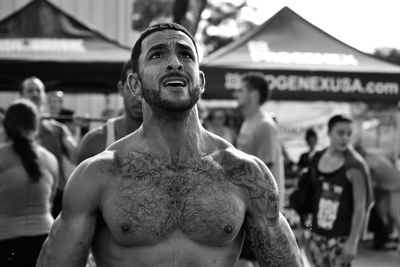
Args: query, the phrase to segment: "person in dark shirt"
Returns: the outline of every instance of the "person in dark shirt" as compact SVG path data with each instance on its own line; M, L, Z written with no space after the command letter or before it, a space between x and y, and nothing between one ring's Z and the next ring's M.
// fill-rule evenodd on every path
M311 170L313 182L315 189L312 212L312 230L307 250L311 262L316 266L350 266L357 253L358 243L364 229L366 217L372 199L370 177L366 162L352 147L350 143L352 132L352 119L343 115L335 115L328 121L328 134L331 144L314 158Z
M305 152L300 155L299 160L297 166L299 173L301 173L308 169L311 160L317 151L316 146L318 142L318 137L316 131L312 128L308 128L306 131L305 136L305 140L308 147L308 151Z

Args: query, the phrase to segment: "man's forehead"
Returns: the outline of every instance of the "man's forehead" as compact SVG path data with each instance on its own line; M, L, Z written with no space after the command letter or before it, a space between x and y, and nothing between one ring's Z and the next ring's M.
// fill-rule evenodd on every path
M145 38L142 43L142 50L143 52L147 51L153 47L160 45L166 45L177 44L177 43L188 46L194 50L192 51L196 51L194 44L190 37L188 36L184 33L180 31L176 30L164 30L160 31L154 32Z
M29 79L31 80L26 80L23 85L24 88L37 88L42 89L43 86L42 85L40 82L34 79Z

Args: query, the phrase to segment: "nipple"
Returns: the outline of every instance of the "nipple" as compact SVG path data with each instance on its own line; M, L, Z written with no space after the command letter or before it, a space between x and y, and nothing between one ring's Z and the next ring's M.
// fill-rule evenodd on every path
M230 225L226 225L224 228L225 233L229 234L232 233L233 229L234 228Z
M127 223L125 223L121 225L121 228L123 232L129 232L131 228L131 225Z

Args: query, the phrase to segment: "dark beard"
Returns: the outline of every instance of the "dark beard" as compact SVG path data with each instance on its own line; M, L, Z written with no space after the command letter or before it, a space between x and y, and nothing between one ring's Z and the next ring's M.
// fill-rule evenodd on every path
M143 87L142 90L143 97L147 103L151 106L167 111L172 112L181 112L190 110L198 101L200 97L201 93L200 87L198 84L193 90L189 92L189 100L175 102L161 99L160 94L162 92L154 90L149 90Z

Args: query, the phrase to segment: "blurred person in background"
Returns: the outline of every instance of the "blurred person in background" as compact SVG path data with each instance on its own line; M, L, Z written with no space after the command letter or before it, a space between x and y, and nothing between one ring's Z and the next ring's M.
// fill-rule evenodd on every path
M318 142L318 136L316 132L313 128L309 128L307 129L306 130L305 137L305 141L307 145L308 149L309 150L305 152L300 155L299 160L297 164L297 169L299 173L301 173L307 170L310 164L310 161L317 151L316 146Z
M398 237L400 237L400 173L391 159L385 154L377 152L368 152L363 148L361 144L357 144L356 149L365 159L370 169L375 198L375 206L378 218L370 217L374 220L375 226L371 225L372 229L374 233L373 248L378 249L384 249L389 242L390 226L393 223L397 232ZM400 247L398 243L397 248L400 252Z
M2 122L4 118L5 109L2 107L0 107L0 123L2 126Z
M105 104L104 103L104 108L101 113L101 117L105 119L108 119L113 118L118 116L119 111L114 107L112 103L111 96L108 94L104 94Z
M0 145L1 143L6 141L6 134L5 134L2 122L4 117L5 109L1 107L0 108Z
M249 72L242 75L240 88L233 93L243 114L245 119L241 127L236 143L237 148L242 151L255 156L262 160L268 167L272 173L278 186L280 205L280 209L283 210L285 194L284 190L285 186L284 167L284 161L281 141L278 136L278 127L274 118L271 114L262 111L260 106L268 100L269 96L269 87L262 73L254 72Z
M272 115L262 111L260 106L266 102L269 97L269 87L262 73L254 72L248 72L241 75L241 87L234 92L234 96L238 102L238 106L244 115L244 121L241 127L236 143L237 148L244 152L257 157L264 162L271 172L277 185L279 194L279 210L283 212L285 201L285 187L284 164L284 159L282 151L282 145L281 141L278 137L278 127ZM238 266L250 266L257 264L254 256L249 248L250 246L247 239L245 239Z
M69 129L63 124L51 119L41 119L40 122L38 138L39 143L52 153L57 159L59 166L60 177L58 185L57 193L54 199L53 211L53 216L56 217L59 213L61 209L62 196L65 184L69 174L66 169L63 162L63 157L66 157L71 163L75 164L77 155L77 143ZM20 92L21 98L31 100L36 106L41 116L44 112L46 101L45 87L42 81L36 77L28 77L21 83Z
M64 94L62 91L55 90L47 92L47 103L48 111L50 115L55 117L55 121L56 120L65 124L68 123L72 123L72 116L75 112L73 110L67 109L64 106ZM71 115L71 118L63 117L57 117L64 114L69 115Z
M36 139L39 127L39 114L34 104L27 100L17 100L7 109L3 123L9 141L0 145L0 266L14 266L18 267L25 266L34 266L41 247L49 232L54 220L51 213L52 200L55 194L59 172L56 157L39 144Z
M312 162L313 157L318 153L316 146L318 141L318 137L316 131L311 127L306 129L305 136L305 141L308 148L307 151L303 152L300 156L297 164L295 164L294 170L296 181L296 185L293 187L297 190L301 188L305 186L300 184L308 182L303 179L311 179L307 172ZM299 216L301 228L297 233L301 236L296 236L299 242L304 242L303 238L304 228L307 228L310 224L310 217L308 213L301 213L305 212L295 208L297 203L297 206L299 202L297 198L291 199L293 196L291 192L289 198L290 207L296 211L298 216ZM298 194L296 191L294 194Z
M84 136L79 146L78 153L78 161L79 163L86 159L95 155L103 151L115 141L133 132L139 128L143 120L142 111L142 101L141 96L133 95L129 90L127 86L127 76L132 72L132 68L130 60L123 65L120 76L120 79L117 84L118 91L123 99L124 107L124 112L120 117L111 118L103 125L90 131L89 133Z
M227 115L226 111L222 109L214 108L215 109L210 109L207 117L206 118L205 128L211 132L223 138L232 144L235 145L236 138L236 134L233 129L228 126L227 125Z
M352 134L352 119L343 115L335 115L328 120L328 134L330 141L330 145L316 156L311 167L313 183L315 189L313 201L311 234L307 243L307 252L310 262L318 267L335 266L349 266L357 254L359 241L365 226L367 213L371 205L372 196L369 172L367 164L360 154L356 152L350 143Z
M89 128L89 122L83 118L75 115L75 111L64 107L64 91L54 90L47 93L47 103L48 111L49 115L53 117L57 121L66 125L75 137L76 140L78 140L88 132Z

